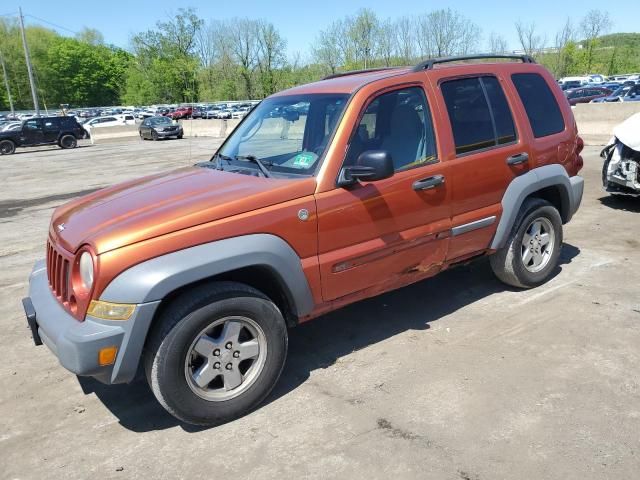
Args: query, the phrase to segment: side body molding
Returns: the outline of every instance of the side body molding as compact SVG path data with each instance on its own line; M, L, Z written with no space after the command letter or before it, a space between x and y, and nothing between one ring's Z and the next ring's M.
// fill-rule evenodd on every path
M183 286L209 277L245 267L259 266L268 268L279 278L294 309L298 316L303 316L311 312L314 306L312 294L302 268L300 259L292 247L279 237L268 234L251 234L217 241L192 247L157 257L134 266L118 275L107 287L100 296L101 300L118 303L134 303L138 304L162 300L167 294Z
M559 190L562 207L560 213L564 224L568 222L577 210L581 202L583 189L583 180L581 176L569 177L564 167L558 164L552 164L533 169L526 173L514 179L509 185L502 199L502 206L503 212L490 248L495 249L501 248L506 242L512 229L520 207L527 196L541 189L554 186Z

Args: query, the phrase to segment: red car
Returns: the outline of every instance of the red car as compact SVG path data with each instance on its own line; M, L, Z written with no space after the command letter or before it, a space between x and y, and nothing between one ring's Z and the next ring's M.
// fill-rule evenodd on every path
M605 97L611 94L611 90L606 88L586 86L567 90L566 89L565 94L571 106L581 103L588 103L592 100Z
M170 112L166 115L174 120L185 118L189 118L191 117L193 112L192 107L180 107L174 111Z

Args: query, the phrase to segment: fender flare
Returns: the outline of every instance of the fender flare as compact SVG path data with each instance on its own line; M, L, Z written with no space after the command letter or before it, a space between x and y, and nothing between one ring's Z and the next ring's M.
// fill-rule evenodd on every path
M505 245L513 228L516 217L525 199L535 192L548 187L556 187L560 195L561 205L560 212L563 223L567 223L577 210L581 202L583 190L583 179L579 176L569 177L564 167L558 164L554 164L536 168L514 179L507 188L501 202L503 211L495 234L490 246L491 249L499 249Z
M181 287L197 281L242 268L254 266L266 267L279 278L294 311L300 317L310 313L314 307L313 297L299 257L289 244L279 237L269 234L251 234L212 242L188 248L160 256L138 264L124 271L111 281L101 295L100 300L117 303L131 303L140 304L162 300L170 293Z

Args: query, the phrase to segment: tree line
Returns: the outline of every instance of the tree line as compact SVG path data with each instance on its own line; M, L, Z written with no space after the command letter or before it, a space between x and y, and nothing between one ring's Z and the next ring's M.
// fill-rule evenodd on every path
M425 58L476 53L511 53L504 37L495 31L486 33L470 19L454 9L438 9L411 17L379 18L372 9L361 9L353 15L335 20L318 33L305 58L299 53L289 54L287 42L273 24L263 20L244 18L204 21L193 8L179 10L170 20L157 23L155 28L134 35L127 50L106 44L99 32L86 28L73 38L62 36L52 30L37 26L28 26L27 32L40 100L56 109L62 102L78 106L168 103L262 98L282 89L321 78L326 75L348 70L414 64ZM613 25L607 12L592 9L576 25L569 18L552 38L547 38L535 23L518 20L513 27L518 39L517 51L530 55L551 70L557 77L594 73L612 74L640 70L640 34L609 34ZM16 108L32 108L25 64L17 21L3 17L0 21L0 52L4 56ZM8 103L4 89L0 95L0 109L7 109Z

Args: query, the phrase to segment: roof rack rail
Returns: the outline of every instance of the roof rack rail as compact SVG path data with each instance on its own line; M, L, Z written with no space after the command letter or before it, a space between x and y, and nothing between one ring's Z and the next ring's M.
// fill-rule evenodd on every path
M426 60L416 65L412 70L414 72L418 72L424 70L433 70L434 65L438 64L470 60L495 59L507 59L520 60L524 63L536 63L532 57L528 55L515 55L493 54L479 54L475 55L456 56L435 58Z
M397 69L402 67L379 67L377 68L363 69L344 72L332 74L321 79L326 80L336 78L353 75L365 73L369 73Z

